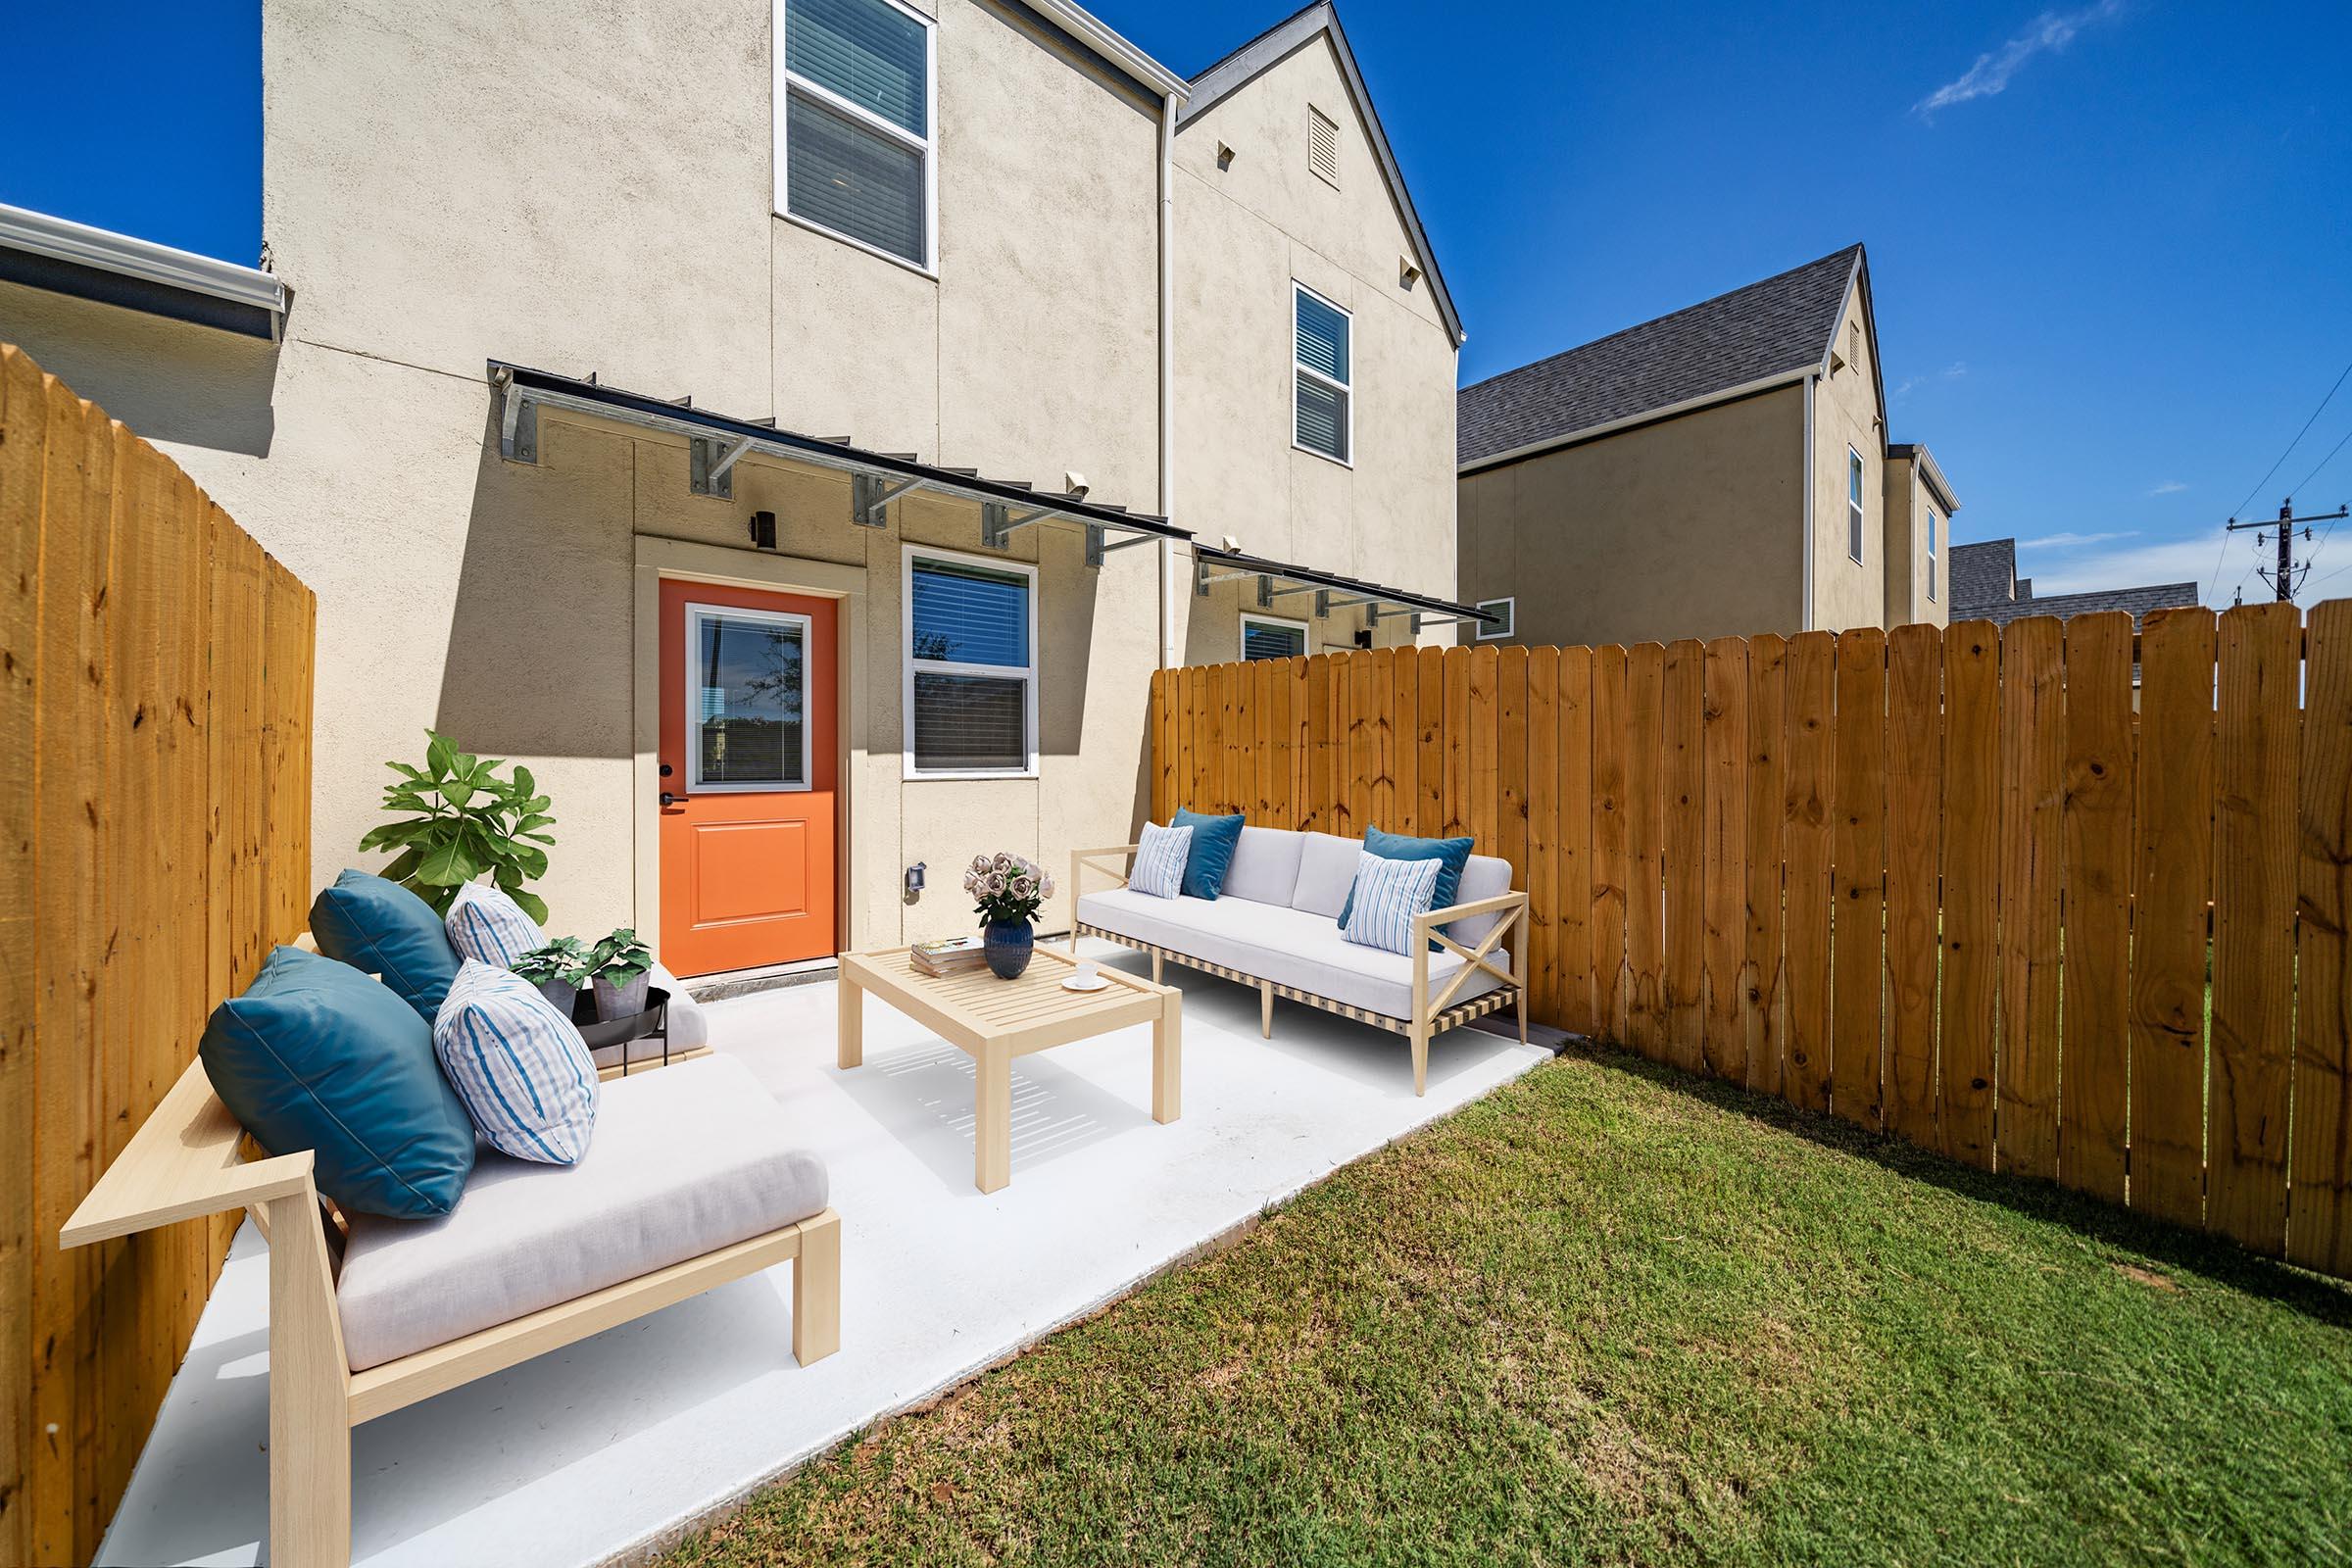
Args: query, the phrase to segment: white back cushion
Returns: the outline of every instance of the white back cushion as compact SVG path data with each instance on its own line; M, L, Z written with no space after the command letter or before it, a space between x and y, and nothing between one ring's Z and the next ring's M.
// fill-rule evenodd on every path
M1259 903L1290 906L1296 889L1305 835L1298 831L1244 826L1219 897L1236 897Z
M1301 855L1290 906L1320 914L1336 922L1346 905L1363 850L1361 841L1311 831L1301 834Z
M1456 904L1467 904L1511 892L1511 869L1508 860L1474 854L1466 861L1455 896ZM1500 912L1462 919L1446 928L1447 936L1473 949L1503 916Z

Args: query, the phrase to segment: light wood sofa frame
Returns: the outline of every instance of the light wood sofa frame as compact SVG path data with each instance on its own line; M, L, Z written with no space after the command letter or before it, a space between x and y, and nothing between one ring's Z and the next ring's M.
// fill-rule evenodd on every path
M792 1338L795 1356L805 1366L837 1350L840 1332L840 1223L832 1208L782 1228L361 1372L348 1369L335 1289L336 1258L308 1151L247 1161L241 1153L244 1130L217 1097L200 1061L191 1063L59 1233L64 1249L84 1246L204 1216L245 1208L270 1246L270 1561L291 1568L350 1563L351 1430L366 1422L751 1274L793 1260Z
M1507 1007L1515 1007L1521 1044L1529 1037L1526 1004L1528 895L1518 891L1424 912L1414 917L1410 1016L1399 1018L1321 996L1084 922L1075 913L1085 871L1096 871L1119 888L1127 885L1138 844L1073 851L1069 885L1074 915L1069 947L1074 954L1080 935L1097 936L1150 955L1153 982L1160 982L1167 961L1254 987L1260 992L1261 1036L1271 1039L1274 999L1279 996L1405 1036L1410 1044L1416 1097L1425 1095L1429 1039L1436 1035ZM1473 950L1437 928L1460 919L1500 912L1502 916ZM1428 969L1431 941L1466 960L1434 997ZM1457 1004L1452 1000L1478 970L1498 980L1496 988ZM1522 938L1509 944L1510 970L1506 970L1491 956L1515 929Z

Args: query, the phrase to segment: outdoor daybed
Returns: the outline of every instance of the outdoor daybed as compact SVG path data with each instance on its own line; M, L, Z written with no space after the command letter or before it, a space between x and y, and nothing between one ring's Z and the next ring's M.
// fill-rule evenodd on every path
M329 1215L322 1207L311 1150L246 1160L244 1129L217 1095L203 1060L192 1062L61 1230L61 1246L78 1247L207 1215L246 1209L270 1245L270 1561L302 1568L350 1562L351 1428L716 1287L792 1260L792 1350L803 1366L835 1351L840 1334L840 1231L822 1164L796 1145L781 1109L740 1061L709 1054L660 1067L602 1071L594 1142L575 1164L558 1167L481 1152L453 1210L432 1220Z
M1525 1004L1527 895L1510 889L1511 868L1506 860L1472 854L1463 868L1454 905L1413 916L1415 940L1407 956L1346 941L1337 924L1364 851L1363 841L1316 832L1244 826L1218 898L1153 898L1128 887L1127 861L1139 845L1074 852L1070 886L1077 899L1072 947L1080 934L1100 936L1151 955L1154 981L1167 960L1256 987L1261 994L1261 1033L1271 1038L1273 1002L1277 995L1404 1035L1410 1042L1416 1095L1425 1093L1429 1038L1504 1007L1516 1006L1521 1040L1528 1036ZM1087 893L1080 880L1087 868L1108 876L1116 886Z

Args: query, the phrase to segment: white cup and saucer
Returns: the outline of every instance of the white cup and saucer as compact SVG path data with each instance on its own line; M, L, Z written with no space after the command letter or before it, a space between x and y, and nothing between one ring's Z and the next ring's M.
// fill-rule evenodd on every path
M1073 972L1062 980L1061 985L1064 990L1082 993L1093 993L1106 988L1112 983L1101 973L1097 961L1091 958L1080 958L1076 962Z

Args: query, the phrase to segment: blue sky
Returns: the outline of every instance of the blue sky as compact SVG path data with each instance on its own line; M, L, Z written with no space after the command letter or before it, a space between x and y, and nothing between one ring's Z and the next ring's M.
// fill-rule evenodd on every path
M2352 356L2352 107L2344 93L2352 10L2341 4L2214 6L2104 0L2076 5L1430 5L1342 0L1342 13L1469 329L1462 377L1471 381L1862 240L1870 247L1895 439L1930 443L1960 492L1959 540L2015 535L2041 590L2197 577L2225 605L2257 558L2249 535L2222 547L2218 523L2235 509L2264 516L2352 430L2352 380L2259 486ZM111 8L21 7L12 22L12 90L0 102L0 199L250 263L260 241L258 13L253 6L191 2ZM1177 71L1192 73L1279 18L1289 0L1097 1L1097 12ZM2352 494L2352 443L2296 495L2299 511L2330 510ZM2312 587L2352 595L2352 525L2321 545Z

